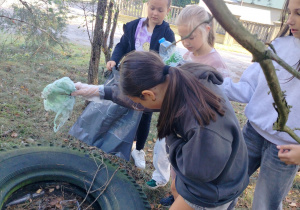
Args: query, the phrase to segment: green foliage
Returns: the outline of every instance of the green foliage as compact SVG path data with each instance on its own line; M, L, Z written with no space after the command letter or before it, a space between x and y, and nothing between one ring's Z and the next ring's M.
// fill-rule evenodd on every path
M198 4L199 2L199 0L172 0L172 5L174 6L181 7L185 7L186 5L193 4Z
M2 16L0 19L0 29L2 32L9 33L16 35L21 39L25 40L24 48L35 50L41 47L48 48L59 44L63 49L63 41L64 37L63 34L66 28L68 8L62 0L52 0L44 1L40 0L36 0L31 3L26 3L25 1L21 1L16 4L11 4L10 10L0 10L0 15Z

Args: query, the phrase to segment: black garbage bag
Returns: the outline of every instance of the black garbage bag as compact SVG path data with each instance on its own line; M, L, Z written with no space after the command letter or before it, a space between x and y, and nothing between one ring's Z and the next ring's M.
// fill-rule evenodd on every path
M113 154L126 160L129 160L132 146L141 117L143 113L142 111L138 111L124 107L107 100L102 100L100 103L90 102L81 115L77 120L70 130L69 134L91 146L95 146L107 153ZM114 71L107 79L105 84L108 85L118 80L118 71Z

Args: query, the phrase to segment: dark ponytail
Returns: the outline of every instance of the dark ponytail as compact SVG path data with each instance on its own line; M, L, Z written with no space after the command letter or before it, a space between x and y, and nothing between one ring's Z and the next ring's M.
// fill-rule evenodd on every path
M289 0L286 0L286 1L282 10L280 20L281 20L281 24L280 29L277 35L277 37L282 37L286 35L288 31L289 31L289 33L288 35L292 35L290 31L289 30L289 26L286 24L288 13L288 8Z
M157 127L158 131L158 137L162 138L168 135L172 132L172 126L174 121L179 117L189 112L193 114L195 118L201 126L208 125L212 119L214 122L217 118L217 114L223 116L225 112L223 106L222 99L209 89L202 84L199 80L192 72L196 73L201 69L213 70L213 68L209 66L193 63L188 63L178 68L176 67L171 67L169 70L169 85L166 92L161 109L163 111L160 115L158 121Z

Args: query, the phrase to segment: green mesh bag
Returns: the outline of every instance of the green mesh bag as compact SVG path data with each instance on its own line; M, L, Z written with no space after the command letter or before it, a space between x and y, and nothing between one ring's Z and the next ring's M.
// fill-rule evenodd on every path
M70 78L66 77L64 77L58 80L57 80L51 84L47 85L42 92L42 97L44 100L44 109L47 111L53 111L57 113L54 120L54 132L57 132L64 124L68 119L72 112L75 102L75 97L71 96L70 94L76 90L75 86L73 82ZM59 122L58 127L56 123L58 119Z

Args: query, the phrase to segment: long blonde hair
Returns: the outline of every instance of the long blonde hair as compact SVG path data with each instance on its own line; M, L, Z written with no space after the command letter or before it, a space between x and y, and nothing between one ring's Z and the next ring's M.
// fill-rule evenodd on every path
M198 5L189 5L191 6L186 6L180 13L177 17L175 22L177 26L183 26L181 25L188 26L191 32L197 25L198 25L202 22L208 21L212 16L211 14L207 12L204 8ZM215 31L214 22L212 19L209 24L210 28L210 30L208 34L206 34L205 29L206 24L203 24L198 27L201 30L203 37L207 39L207 40L206 40L211 47L214 47L215 41ZM207 35L207 38L206 37L205 35Z

